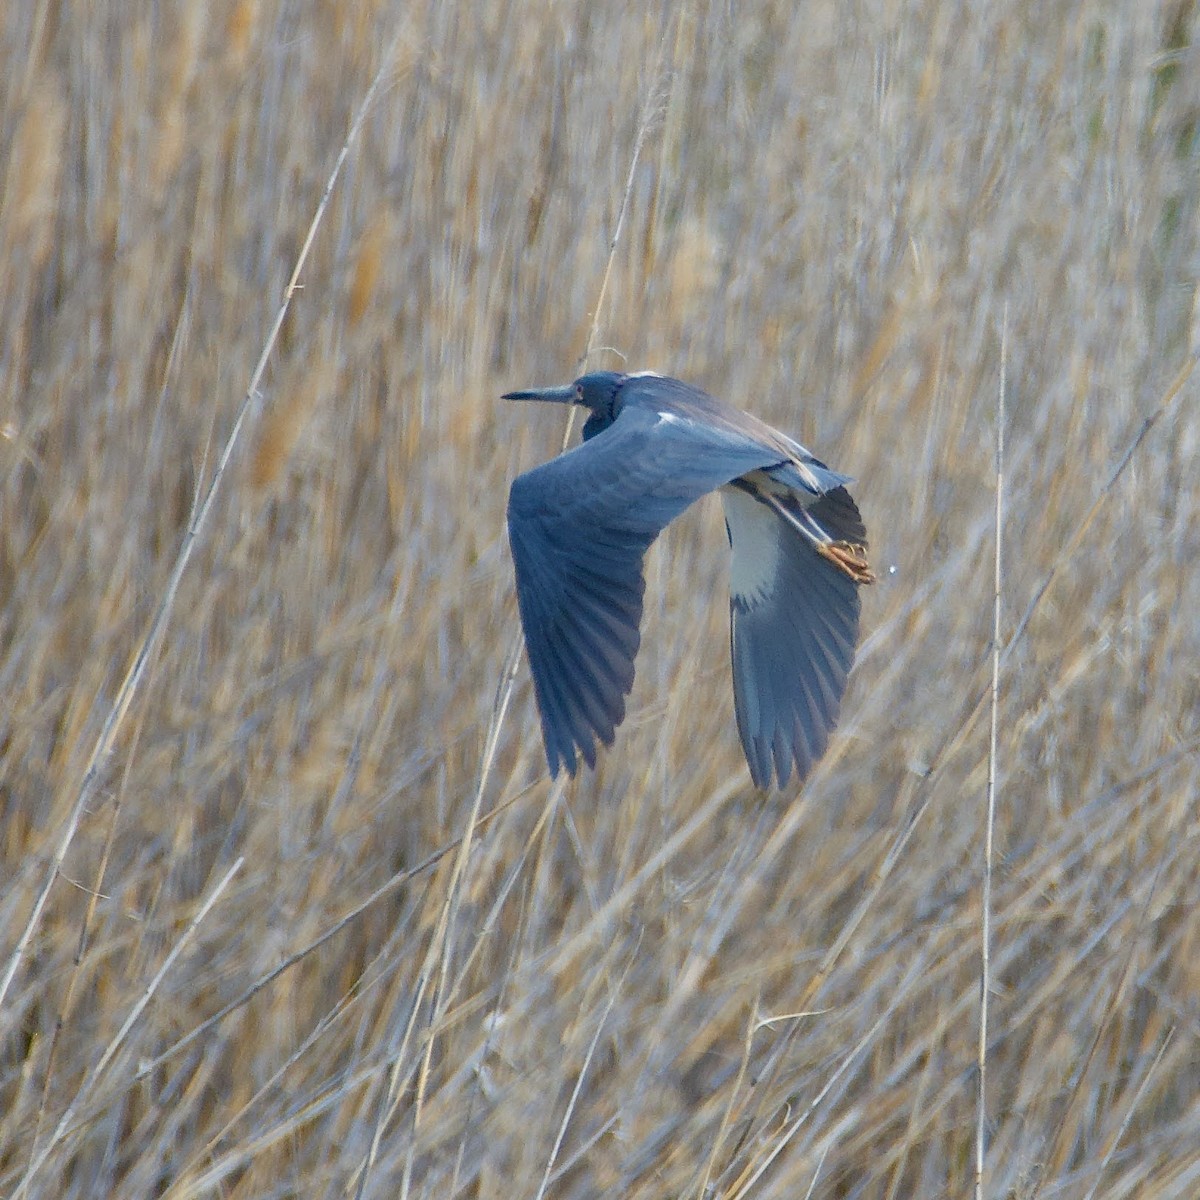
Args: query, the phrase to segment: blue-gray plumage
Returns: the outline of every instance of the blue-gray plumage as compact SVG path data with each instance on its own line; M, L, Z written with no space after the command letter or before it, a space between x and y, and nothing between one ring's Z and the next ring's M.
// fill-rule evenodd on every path
M736 719L751 775L757 786L786 785L794 766L801 780L823 752L836 719L857 643L860 607L858 586L874 580L865 557L866 530L845 485L851 480L830 470L803 447L759 420L681 381L649 373L593 372L564 387L512 391L503 398L569 403L589 408L582 444L514 480L507 515L519 606L551 775L563 767L574 776L578 754L594 768L597 741L611 746L632 686L644 592L642 565L646 550L665 526L698 498L720 488L731 547L731 645Z

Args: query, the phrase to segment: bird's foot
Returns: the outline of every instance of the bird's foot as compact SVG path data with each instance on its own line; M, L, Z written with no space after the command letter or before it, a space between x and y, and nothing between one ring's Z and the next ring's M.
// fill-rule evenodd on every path
M833 541L816 544L817 552L831 562L858 584L870 584L875 582L876 578L869 565L866 555L866 549L863 545L842 541Z

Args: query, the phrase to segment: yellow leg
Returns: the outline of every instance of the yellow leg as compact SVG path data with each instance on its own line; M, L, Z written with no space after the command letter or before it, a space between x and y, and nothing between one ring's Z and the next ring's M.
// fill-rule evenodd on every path
M865 555L865 550L863 546L841 541L815 543L816 551L830 561L858 584L869 584L876 581L876 577L871 570Z

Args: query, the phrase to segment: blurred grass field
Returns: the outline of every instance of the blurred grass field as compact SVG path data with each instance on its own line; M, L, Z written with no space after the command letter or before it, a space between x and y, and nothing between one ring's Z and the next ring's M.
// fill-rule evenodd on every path
M973 1180L997 410L1005 339L1006 508L985 1190L988 1197L1200 1196L1200 615L1199 379L1169 391L1195 346L1200 88L1193 0L965 3L917 0L633 6L620 3L330 4L237 0L61 4L12 0L0 15L0 970L13 972L0 1009L0 1194L34 1197L932 1197L969 1195ZM757 412L854 477L881 582L865 595L864 640L832 748L804 789L767 797L752 790L734 727L727 649L727 555L718 504L698 504L650 553L644 638L629 717L594 774L551 786L523 659L478 804L471 818L517 626L503 515L510 479L560 449L562 416L498 401L501 391L573 377L596 322L592 367L663 370ZM214 469L353 114L394 38L397 53L329 205L273 357L141 688L124 716L43 909L35 911L100 734ZM639 131L643 134L604 304L596 308ZM1118 472L1145 419L1167 407Z

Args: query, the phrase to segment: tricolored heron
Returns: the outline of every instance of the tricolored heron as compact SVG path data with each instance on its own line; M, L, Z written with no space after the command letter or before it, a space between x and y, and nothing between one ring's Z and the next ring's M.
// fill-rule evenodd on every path
M731 654L737 724L752 778L758 787L785 786L794 767L802 780L823 752L837 716L857 643L860 612L859 586L874 581L865 556L866 530L846 486L850 478L830 470L801 445L757 419L684 382L648 372L629 375L599 370L564 386L508 392L503 398L582 405L589 410L582 444L514 479L507 508L519 606L550 772L577 771L577 753L594 768L597 741L611 746L632 686L643 605L645 552L664 527L699 497L720 489L731 548Z

